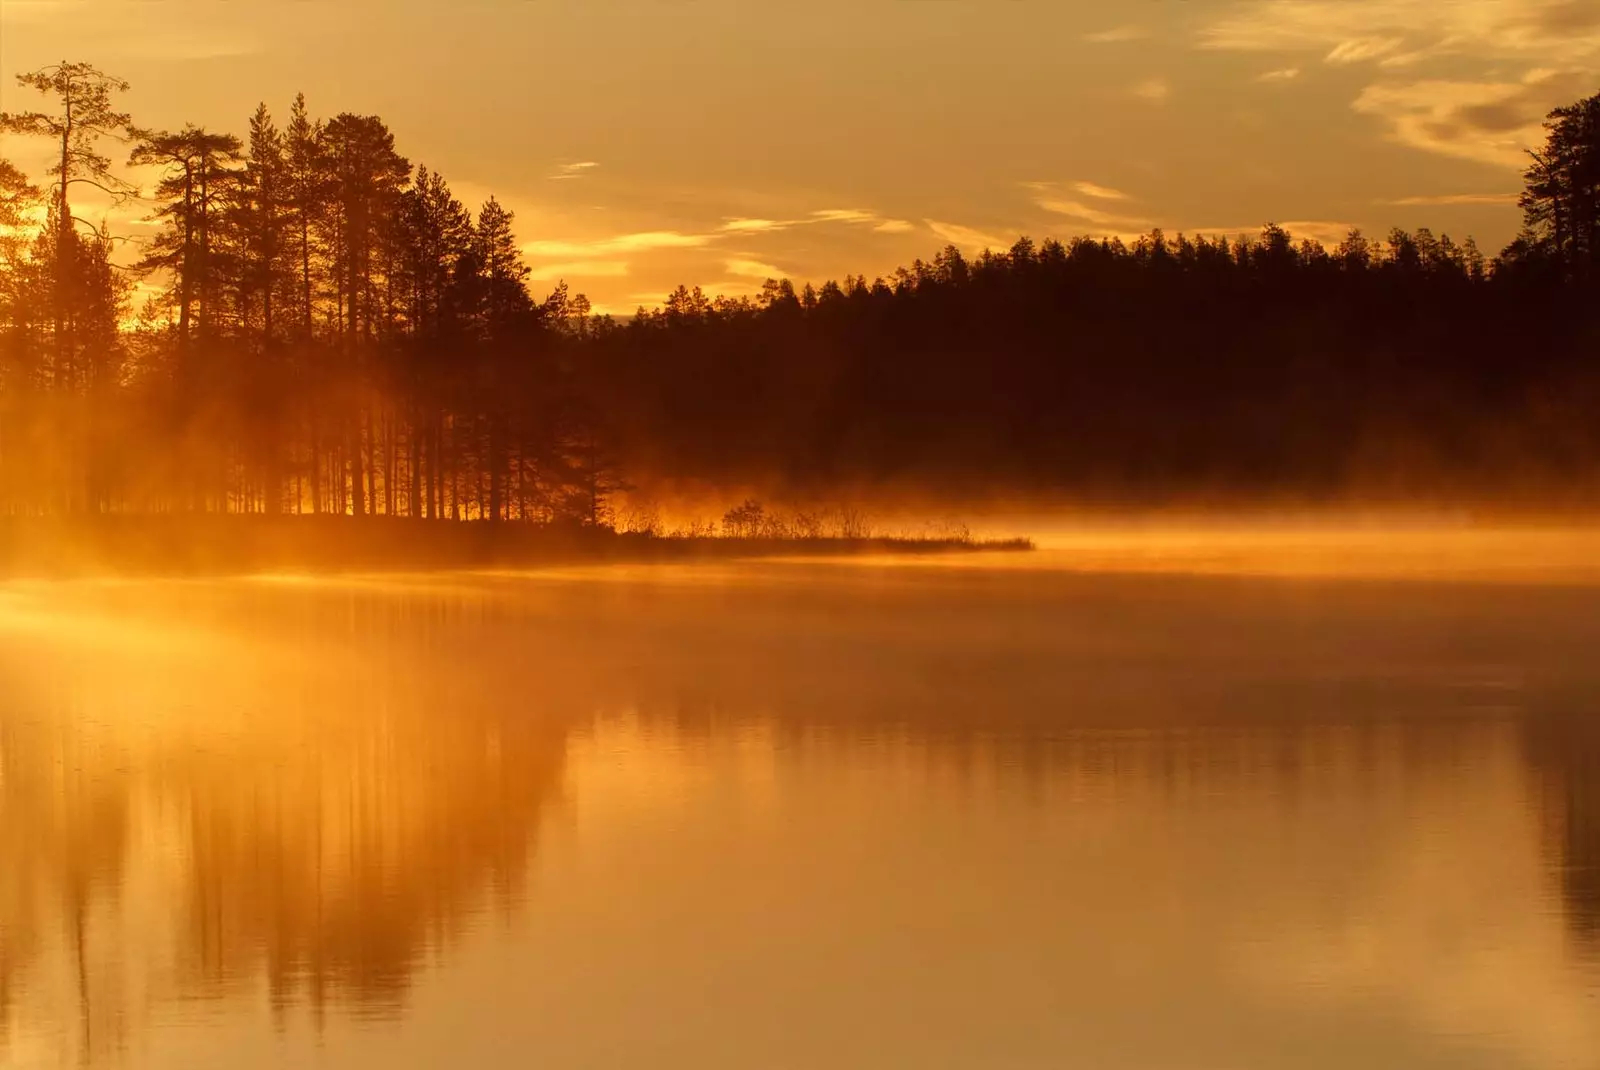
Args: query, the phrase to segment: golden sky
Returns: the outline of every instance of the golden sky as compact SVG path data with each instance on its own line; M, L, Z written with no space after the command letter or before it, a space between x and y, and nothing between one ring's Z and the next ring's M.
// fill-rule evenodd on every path
M0 105L27 109L12 75L63 58L89 60L133 83L125 103L142 125L200 124L241 133L261 99L283 120L296 90L324 117L344 110L382 115L410 160L442 171L471 206L492 192L513 209L538 292L563 278L611 312L655 303L679 281L724 294L753 293L768 275L805 280L883 272L951 242L972 253L1016 238L1174 230L1242 232L1274 220L1303 235L1334 241L1352 223L1375 232L1426 225L1496 250L1516 233L1520 161L1547 109L1600 90L1600 0L898 0L630 2L611 0L0 0ZM6 142L2 151L32 171L42 170L43 147Z

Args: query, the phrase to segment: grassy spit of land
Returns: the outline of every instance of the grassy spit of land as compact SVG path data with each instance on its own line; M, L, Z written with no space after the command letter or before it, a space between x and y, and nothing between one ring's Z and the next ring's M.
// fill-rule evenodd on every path
M292 570L339 572L536 567L568 563L674 561L768 556L1015 551L1034 549L1028 538L977 538L964 534L932 536L783 537L624 533L605 528L468 521L446 522L357 517L170 514L166 515L108 515L83 518L0 517L0 578L118 575L220 575Z

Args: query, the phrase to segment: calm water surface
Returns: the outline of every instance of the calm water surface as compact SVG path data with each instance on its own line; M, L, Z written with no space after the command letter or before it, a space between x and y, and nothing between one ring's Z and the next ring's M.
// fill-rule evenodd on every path
M0 585L0 1066L161 1067L1137 1068L1600 1068L1600 586L1541 575L1314 574L1318 569L1148 568L1100 573L1063 550L1018 561L763 563L402 579Z

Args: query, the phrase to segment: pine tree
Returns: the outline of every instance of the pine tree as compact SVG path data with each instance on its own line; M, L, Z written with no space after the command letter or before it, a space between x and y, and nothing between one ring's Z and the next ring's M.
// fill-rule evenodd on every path
M76 338L77 327L97 321L104 296L89 282L98 275L97 250L107 240L98 227L74 214L71 195L76 187L87 186L120 201L132 193L132 187L112 173L110 160L97 148L103 138L119 139L130 117L113 106L113 95L126 91L129 84L86 63L64 62L17 75L17 84L56 99L57 111L0 112L0 133L49 138L57 145L56 159L47 173L55 178L49 223L56 231L51 241L35 248L34 256L52 258L41 262L50 279L49 294L34 297L50 309L54 372L59 381L70 380L82 359L82 349L99 343ZM89 242L78 239L77 227L85 226L95 235Z
M288 207L293 255L298 272L297 309L301 336L308 339L314 334L315 285L313 263L317 253L314 236L325 214L327 194L321 142L321 123L310 120L303 93L296 96L285 136L284 158L285 202Z
M479 407L483 426L481 456L488 470L489 496L487 516L492 520L501 520L504 503L504 477L515 416L506 391L524 385L523 367L513 367L518 353L530 343L537 311L525 284L528 270L522 262L511 227L514 215L491 197L480 210L474 233L482 292L480 336L482 349L480 355L482 398Z
M322 133L321 147L329 210L324 224L330 239L332 271L339 308L340 336L345 386L356 397L378 376L373 364L383 301L383 246L410 175L410 164L395 151L393 135L378 117L343 113L328 122ZM345 466L351 510L358 516L377 512L375 415L370 406L359 402L346 411L344 421ZM335 494L341 503L345 500L343 485Z
M454 196L441 175L419 166L412 187L404 193L401 214L401 243L411 292L406 314L412 335L404 369L412 400L409 437L409 515L439 517L443 486L443 459L444 405L449 381L448 352L460 340L459 303L453 287L464 262L476 262L472 249L474 234L471 217Z
M1600 266L1600 93L1549 113L1544 125L1547 135L1544 148L1529 153L1531 161L1524 173L1526 188L1519 202L1524 210L1526 230L1534 242L1573 272L1588 274Z
M161 168L155 195L159 207L151 218L164 224L141 265L145 270L160 269L170 272L179 314L180 370L195 342L215 343L223 313L221 305L229 286L232 264L226 206L235 193L236 165L242 158L239 138L189 126L178 132L138 130L129 164Z
M239 231L242 259L241 288L246 300L245 318L259 330L260 348L269 351L279 339L281 328L281 307L294 285L290 230L292 213L284 138L276 128L263 102L250 119L247 156L241 178L235 225Z
M253 418L250 451L258 466L263 504L269 515L282 511L284 444L290 388L282 338L281 309L292 308L295 278L290 229L292 222L285 143L263 102L250 119L247 157L238 182L238 194L231 217L240 258L239 285L241 329L249 336L253 373L245 376L253 398L241 410Z
M113 108L112 95L127 91L129 84L86 63L62 63L15 76L19 85L57 98L58 112L0 112L0 133L47 137L58 144L58 156L48 173L55 177L55 226L63 233L81 224L93 226L73 215L70 195L74 186L87 185L118 199L125 199L133 188L111 172L111 160L98 151L98 142L107 136L119 140L131 117Z

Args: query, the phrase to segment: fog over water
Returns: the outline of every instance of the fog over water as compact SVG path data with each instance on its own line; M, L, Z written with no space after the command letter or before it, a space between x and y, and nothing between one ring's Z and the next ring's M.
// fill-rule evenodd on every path
M579 567L520 573L0 583L0 1066L506 1066L817 1067L1600 1067L1600 553L1600 539L1571 529L1538 529L1037 525L1038 553Z

